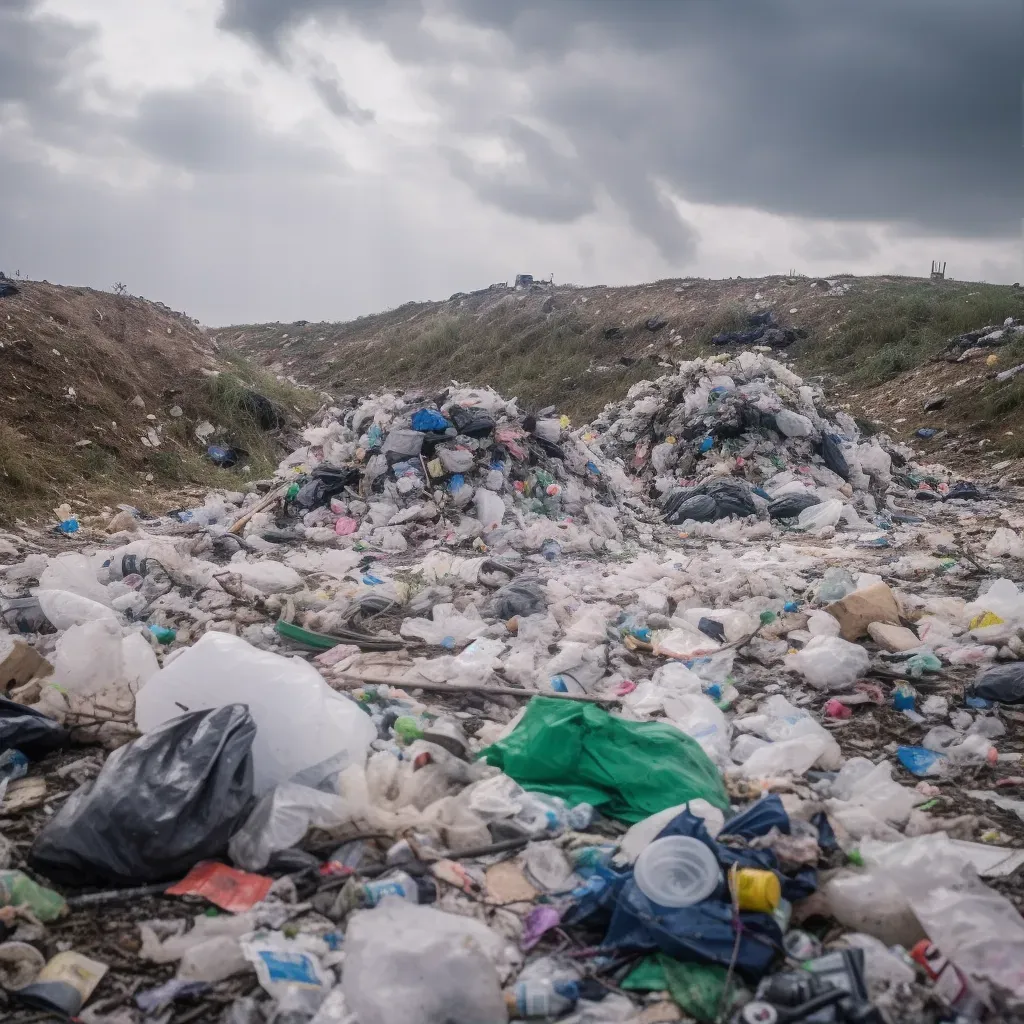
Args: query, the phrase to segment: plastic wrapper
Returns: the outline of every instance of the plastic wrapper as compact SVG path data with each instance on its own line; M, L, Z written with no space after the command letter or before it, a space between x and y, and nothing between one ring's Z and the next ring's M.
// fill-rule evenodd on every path
M231 836L248 816L253 794L253 742L257 730L251 714L242 706L232 705L215 710L193 712L177 717L111 754L97 778L74 792L38 835L29 855L31 867L54 880L76 885L99 884L131 885L182 877L199 860L216 858L224 852Z

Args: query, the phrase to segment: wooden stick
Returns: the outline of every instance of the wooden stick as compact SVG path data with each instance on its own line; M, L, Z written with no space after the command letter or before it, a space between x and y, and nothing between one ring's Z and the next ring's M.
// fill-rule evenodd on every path
M231 534L238 534L255 514L263 510L273 504L278 499L286 494L290 485L285 484L269 493L263 500L259 502L251 509L234 522L227 532Z
M405 680L394 681L374 680L351 676L333 676L332 681L347 688L354 688L364 685L391 685L408 691L417 690L455 695L462 693L473 693L487 695L506 695L527 699L538 696L594 703L620 703L621 697L597 697L556 692L546 692L480 684L464 685L455 685Z

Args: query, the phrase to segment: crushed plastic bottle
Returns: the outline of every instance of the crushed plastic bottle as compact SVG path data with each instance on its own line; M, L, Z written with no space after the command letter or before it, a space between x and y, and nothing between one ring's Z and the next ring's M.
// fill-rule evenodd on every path
M552 562L556 561L561 556L561 545L556 541L552 539L548 539L543 542L540 549L540 553L547 561Z
M818 599L825 604L832 603L845 597L856 589L856 584L848 570L836 567L827 569L818 590Z

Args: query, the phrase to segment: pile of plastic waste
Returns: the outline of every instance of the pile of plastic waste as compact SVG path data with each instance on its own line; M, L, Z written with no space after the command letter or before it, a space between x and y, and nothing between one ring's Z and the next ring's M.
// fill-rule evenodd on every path
M489 390L454 387L441 395L380 395L327 408L272 479L210 494L203 505L148 519L130 505L87 520L62 507L54 530L22 528L0 536L0 682L0 1005L5 1020L39 1020L41 1012L101 1024L210 1020L236 1024L486 1024L520 1018L581 1022L738 1021L884 1022L1024 1020L1024 777L1017 705L1024 703L1024 524L1015 493L986 491L827 408L820 392L762 351L684 363L577 429L550 409L532 415Z

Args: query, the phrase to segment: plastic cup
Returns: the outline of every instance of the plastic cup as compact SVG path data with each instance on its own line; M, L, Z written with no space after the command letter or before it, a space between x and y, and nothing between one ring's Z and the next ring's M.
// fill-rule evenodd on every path
M634 867L634 878L639 889L646 897L659 906L674 908L692 905L709 897L721 882L722 873L714 853L701 841L692 837L670 836L652 841L640 854Z

